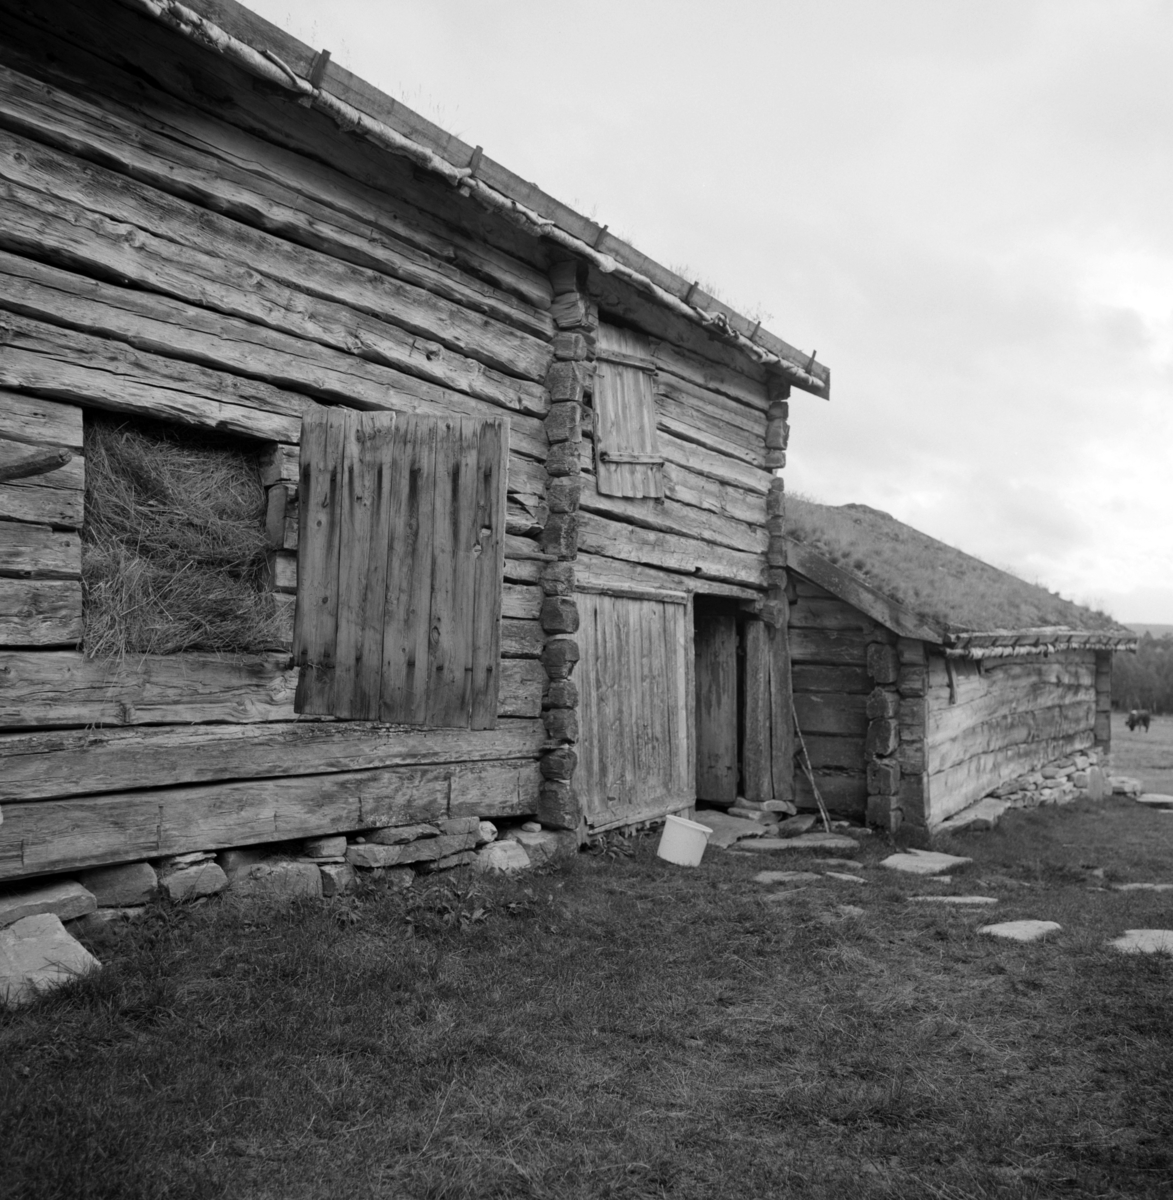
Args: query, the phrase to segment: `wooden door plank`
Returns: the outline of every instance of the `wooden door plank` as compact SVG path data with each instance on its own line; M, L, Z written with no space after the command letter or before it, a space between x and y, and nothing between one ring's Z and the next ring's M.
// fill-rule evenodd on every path
M477 488L474 524L475 548L472 594L473 598L470 727L474 729L492 729L496 721L498 682L497 664L501 651L501 613L504 566L504 525L506 482L507 427L503 421L482 421L477 432Z
M433 556L431 534L434 523L436 495L436 459L439 422L405 418L399 425L404 434L396 436L397 461L401 462L393 490L392 515L393 529L390 543L381 699L382 721L424 726L427 718L429 643Z
M370 550L370 489L362 447L366 431L366 414L356 413L349 416L345 423L339 466L341 480L338 518L339 538L333 715L344 719L359 718L365 715L355 708L359 648L362 641L364 585Z
M446 721L445 700L457 687L456 673L460 643L460 606L462 599L457 592L457 557L461 549L459 525L462 468L461 420L440 422L435 454L434 485L434 516L430 532L432 561L430 594L428 608L428 641L426 663L426 701L422 722L431 725Z
M343 409L312 409L303 418L301 439L298 574L299 582L295 614L294 661L301 668L295 701L296 710L300 713L329 715L333 710L341 536L340 511L342 500L342 447L350 421L358 416Z
M788 605L782 603L778 624L768 629L770 717L771 726L770 743L770 762L774 798L794 803L795 787L795 769L794 765L795 745L794 693L787 614ZM851 668L837 668L848 672Z
M380 720L388 574L394 568L389 560L390 534L393 517L391 498L395 465L393 455L398 418L393 414L368 414L363 422L366 435L363 445L364 474L370 493L370 510L366 568L362 578L362 622L357 651L354 707L365 719Z

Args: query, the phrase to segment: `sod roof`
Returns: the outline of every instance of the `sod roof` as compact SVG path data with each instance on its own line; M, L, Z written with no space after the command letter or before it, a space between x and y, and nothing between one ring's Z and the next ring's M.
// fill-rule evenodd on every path
M1075 603L923 533L881 511L861 504L830 506L792 495L787 498L787 534L839 569L859 579L921 619L948 632L1056 630L1136 636L1107 614Z

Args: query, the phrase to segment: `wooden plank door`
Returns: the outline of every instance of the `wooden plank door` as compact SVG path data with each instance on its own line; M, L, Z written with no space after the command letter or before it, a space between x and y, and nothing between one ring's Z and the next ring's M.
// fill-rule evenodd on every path
M600 829L651 819L692 805L694 794L691 724L692 647L691 608L684 593L653 593L647 598L579 592L581 658L577 671L580 694L579 762L574 783L589 827Z
M728 804L737 799L739 780L738 731L738 635L736 602L698 597L695 602L696 774L697 799Z

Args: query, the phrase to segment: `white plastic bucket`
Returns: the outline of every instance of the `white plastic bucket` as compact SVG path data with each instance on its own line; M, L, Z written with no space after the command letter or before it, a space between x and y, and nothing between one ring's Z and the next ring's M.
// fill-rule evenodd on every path
M683 866L698 866L701 861L712 830L708 827L688 819L668 814L657 851L659 857L675 864Z

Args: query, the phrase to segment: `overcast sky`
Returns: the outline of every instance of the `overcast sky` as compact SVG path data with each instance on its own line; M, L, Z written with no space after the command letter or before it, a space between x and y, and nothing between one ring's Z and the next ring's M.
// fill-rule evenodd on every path
M714 286L724 300L832 368L832 401L794 392L787 487L828 503L865 502L1016 573L1129 621L1173 623L1173 8L1166 0L781 0L714 3L598 0L590 5L513 0L249 0L247 5L572 206L684 275Z

